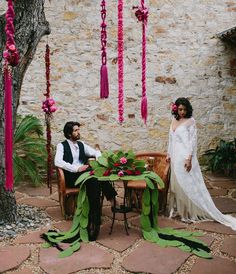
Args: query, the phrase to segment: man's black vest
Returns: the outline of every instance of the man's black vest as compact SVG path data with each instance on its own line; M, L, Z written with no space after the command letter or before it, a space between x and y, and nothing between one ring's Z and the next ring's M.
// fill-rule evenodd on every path
M64 171L66 186L69 187L74 187L74 183L77 179L79 176L79 174L78 173L74 173L64 170L62 171ZM64 146L64 151L63 160L71 164L73 163L73 158L71 150L69 144L67 140L66 140L62 142L63 148ZM78 141L79 151L79 160L82 164L86 164L88 160L88 158L85 154L84 147L83 143Z

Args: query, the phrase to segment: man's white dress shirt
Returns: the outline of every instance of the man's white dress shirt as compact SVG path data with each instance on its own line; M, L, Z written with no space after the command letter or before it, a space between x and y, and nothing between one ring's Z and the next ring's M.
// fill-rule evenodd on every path
M59 143L57 146L55 158L54 162L56 166L68 171L71 172L75 173L78 172L79 167L83 166L83 162L82 164L79 160L79 155L80 153L78 143L73 143L71 140L67 139L67 141L70 147L72 154L73 159L73 163L71 164L63 160L64 150L62 143ZM101 152L98 150L96 150L82 142L84 146L84 151L86 156L89 157L94 157L97 159L100 155L101 157Z

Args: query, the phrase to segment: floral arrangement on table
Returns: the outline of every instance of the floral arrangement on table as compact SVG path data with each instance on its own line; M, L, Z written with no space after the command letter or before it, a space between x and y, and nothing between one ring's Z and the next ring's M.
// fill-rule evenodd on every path
M49 247L53 245L57 246L60 242L66 242L70 239L74 240L67 249L63 250L59 253L59 257L63 258L71 255L76 251L80 249L80 241L89 242L87 229L89 212L89 205L88 198L86 194L85 182L91 178L95 178L100 181L135 180L145 180L147 186L142 195L142 210L140 219L141 227L144 239L164 247L170 246L177 247L186 252L191 252L200 257L207 258L211 258L210 250L205 243L194 237L201 236L202 232L197 232L181 230L176 230L172 228L162 228L158 227L157 219L158 211L158 188L163 188L164 184L161 178L154 172L146 170L145 164L145 160L136 160L134 152L132 151L125 152L119 151L116 153L109 151L104 153L96 161L94 160L90 162L92 170L84 173L78 178L75 184L80 186L80 190L77 202L77 208L74 217L71 229L67 232L54 232L54 231L44 234L44 238L47 242L43 247Z
M97 161L92 161L89 163L92 169L92 171L87 172L80 176L76 183L77 184L83 183L88 179L94 177L101 181L116 181L120 179L125 180L145 180L148 185L151 189L154 189L154 185L153 182L157 184L159 188L163 188L164 184L162 180L156 173L146 170L146 164L144 160L139 160L135 159L135 153L131 150L127 152L119 151L115 153L111 151L104 152L98 159Z

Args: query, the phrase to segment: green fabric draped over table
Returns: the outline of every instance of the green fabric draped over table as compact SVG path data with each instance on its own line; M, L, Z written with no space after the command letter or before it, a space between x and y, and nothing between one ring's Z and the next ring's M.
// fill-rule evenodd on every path
M163 188L164 184L161 178L155 173L151 171L146 171L144 160L135 160L135 154L131 151L125 153L120 151L116 153L110 152L106 152L96 161L92 161L90 164L93 170L82 174L78 179L75 184L80 186L80 190L77 201L77 208L74 215L71 229L66 232L62 232L50 231L43 234L43 237L47 242L43 244L43 247L48 247L55 246L62 251L58 254L61 258L72 255L76 251L80 249L80 242L88 242L88 233L87 229L89 216L89 203L86 191L85 182L91 178L95 178L99 181L106 181L108 183L120 180L126 181L133 180L145 180L146 184L146 188L142 196L142 210L140 220L141 228L144 239L157 244L162 247L172 246L173 247L177 247L186 252L190 252L200 257L207 258L212 258L210 251L207 245L196 237L203 235L202 232L196 231L176 230L172 228L160 228L158 225L158 187ZM67 249L63 250L59 244L64 242L70 242L70 245ZM135 175L126 175L130 173Z

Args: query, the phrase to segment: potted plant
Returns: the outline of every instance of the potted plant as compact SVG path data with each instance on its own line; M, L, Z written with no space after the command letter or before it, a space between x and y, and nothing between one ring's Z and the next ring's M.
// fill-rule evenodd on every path
M38 186L42 183L45 176L47 154L46 147L46 142L43 136L43 128L38 118L32 115L27 115L23 117L17 115L17 124L16 129L14 135L14 150L13 154L14 172L14 179L16 185L25 180L30 181L33 186Z
M209 157L208 166L212 172L219 172L223 171L225 175L229 176L233 174L233 170L235 169L236 159L236 139L235 137L233 141L226 141L221 139L218 146L214 149L210 149L206 151L204 155L208 156Z

